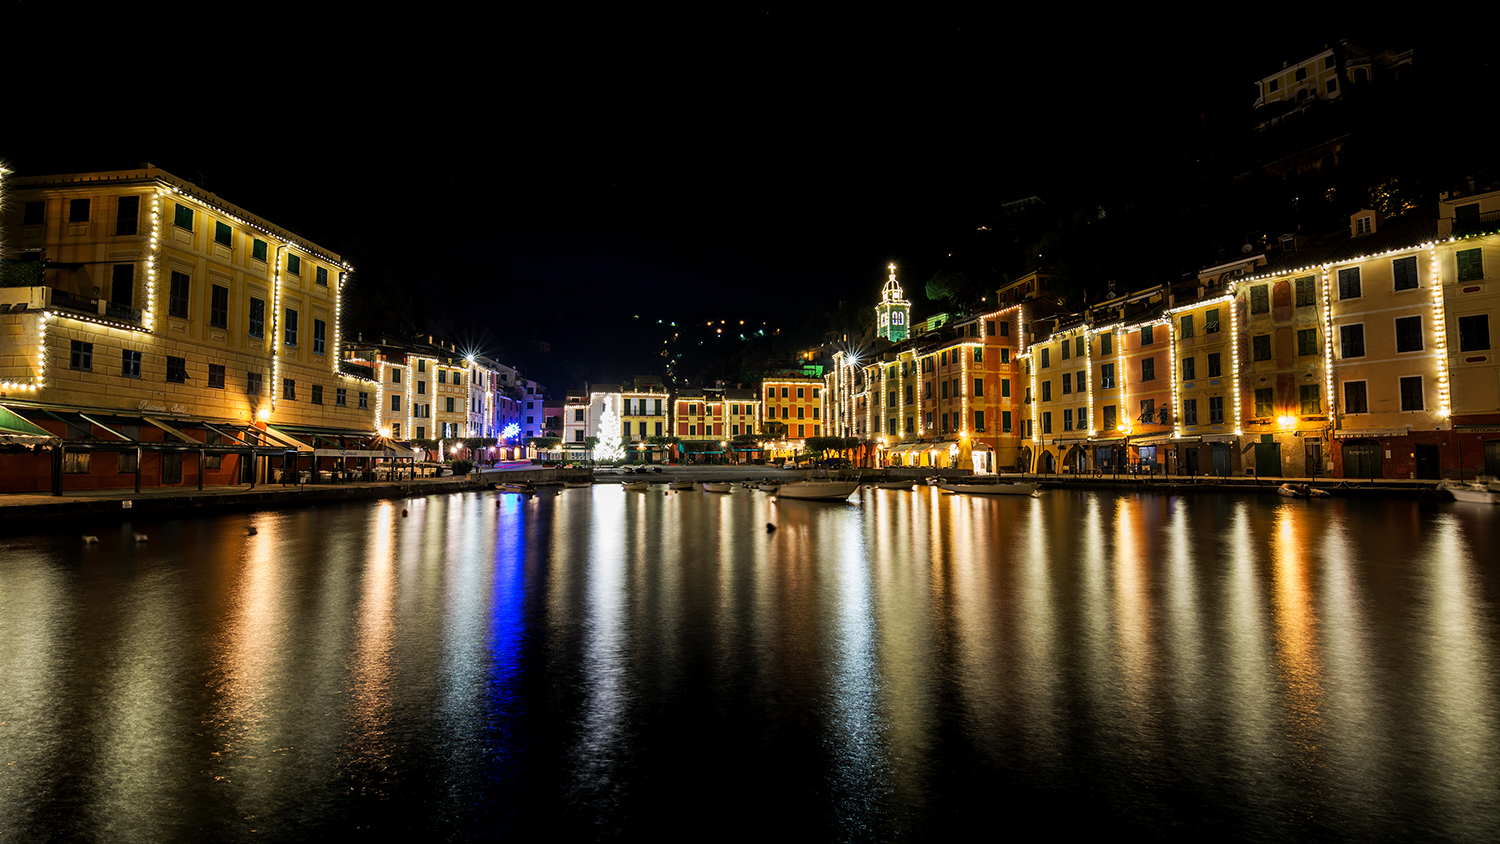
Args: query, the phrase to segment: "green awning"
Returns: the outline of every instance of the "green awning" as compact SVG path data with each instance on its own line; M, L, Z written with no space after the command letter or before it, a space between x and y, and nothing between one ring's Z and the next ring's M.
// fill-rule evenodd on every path
M38 445L58 443L59 438L5 407L0 406L0 443L28 445Z

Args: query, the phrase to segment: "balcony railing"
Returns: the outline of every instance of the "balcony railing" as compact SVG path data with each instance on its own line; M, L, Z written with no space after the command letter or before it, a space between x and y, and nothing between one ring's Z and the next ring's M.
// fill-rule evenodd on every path
M1453 218L1452 236L1464 236L1492 232L1500 228L1500 211Z

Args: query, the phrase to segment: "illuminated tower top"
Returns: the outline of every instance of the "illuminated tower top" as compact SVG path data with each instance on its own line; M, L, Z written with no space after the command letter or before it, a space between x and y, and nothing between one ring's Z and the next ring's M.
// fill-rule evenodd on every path
M894 263L888 265L889 276L883 288L881 302L876 306L877 326L877 336L895 342L906 339L909 332L910 303L903 298L903 290L896 277Z

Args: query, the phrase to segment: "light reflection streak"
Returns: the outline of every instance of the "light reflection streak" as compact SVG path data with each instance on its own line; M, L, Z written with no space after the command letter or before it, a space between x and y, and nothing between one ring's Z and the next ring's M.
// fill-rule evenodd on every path
M1302 765L1311 765L1326 732L1321 710L1324 694L1314 597L1310 586L1309 551L1313 544L1298 532L1300 524L1293 512L1293 502L1278 506L1274 519L1270 544L1273 559L1272 596L1278 664L1287 723L1287 736Z
M1025 739L1026 760L1041 767L1059 764L1063 758L1061 711L1061 681L1055 567L1066 555L1053 553L1055 538L1042 501L1038 498L1027 501L1025 522L1019 537L1025 549L1012 564L1016 567L1016 580L1013 592L1016 609L1013 624L1018 639L1015 672L1019 730ZM1091 516L1082 533L1086 542L1097 536L1097 497L1089 494ZM1086 559L1098 557L1086 553Z
M407 502L413 518L403 519L393 505L380 508L372 530L363 569L355 615L353 651L350 655L344 742L345 763L354 779L365 788L379 793L393 749L388 743L397 695L393 665L397 623L395 604L398 587L393 535L400 530L403 541L402 560L420 561L421 531L426 508L413 506L416 502ZM408 568L418 568L414 563L407 563Z
M1274 695L1275 661L1268 649L1268 626L1265 616L1265 601L1259 574L1262 557L1253 550L1255 531L1245 499L1234 499L1215 540L1220 550L1216 560L1226 571L1218 601L1221 628L1217 635L1225 651L1218 680L1228 722L1223 773L1250 805L1249 814L1280 812L1276 805L1257 805L1278 793L1276 782L1280 772L1268 767L1266 760L1282 757L1281 725Z
M582 611L582 699L577 742L571 751L575 766L574 789L596 801L607 801L627 787L622 757L629 730L627 660L625 650L625 562L620 540L624 504L619 496L595 495L584 501L590 520L587 540L585 595Z
M1422 714L1421 727L1436 776L1425 783L1425 798L1441 809L1434 813L1445 827L1441 835L1455 840L1491 840L1500 823L1500 704L1495 695L1495 678L1499 676L1492 606L1483 597L1480 554L1495 554L1494 546L1475 550L1466 542L1455 515L1445 513L1424 535L1413 561L1421 574L1415 623L1425 640L1418 643L1427 653L1419 664L1427 670L1418 678L1415 704Z

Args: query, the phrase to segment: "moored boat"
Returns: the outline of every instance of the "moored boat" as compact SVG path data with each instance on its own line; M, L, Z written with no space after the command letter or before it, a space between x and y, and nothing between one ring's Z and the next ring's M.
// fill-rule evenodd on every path
M1296 484L1286 483L1277 488L1277 494L1285 497L1296 498L1325 498L1330 497L1330 493L1324 490L1314 488L1307 484Z
M1458 501L1472 503L1500 504L1500 483L1482 476L1470 483L1448 481L1441 484L1441 488L1447 491Z
M993 482L971 483L945 482L938 485L942 490L953 493L981 494L990 495L1029 495L1037 491L1039 484L1032 482Z
M772 481L763 481L758 485L758 489L763 492L774 493L779 489L782 484Z
M622 483L622 488L626 490L637 491L647 490L649 487L649 481L643 480L626 481Z
M715 493L728 493L732 492L732 483L725 481L711 481L702 483L704 491Z
M887 481L879 482L873 485L878 489L903 490L909 491L913 489L915 485L915 481L909 479L902 481Z
M670 490L691 490L695 485L693 481L689 480L678 479L669 482L666 487Z
M810 479L784 483L776 492L777 498L785 498L811 500L838 500L847 499L860 485L859 481L830 480L824 479Z

